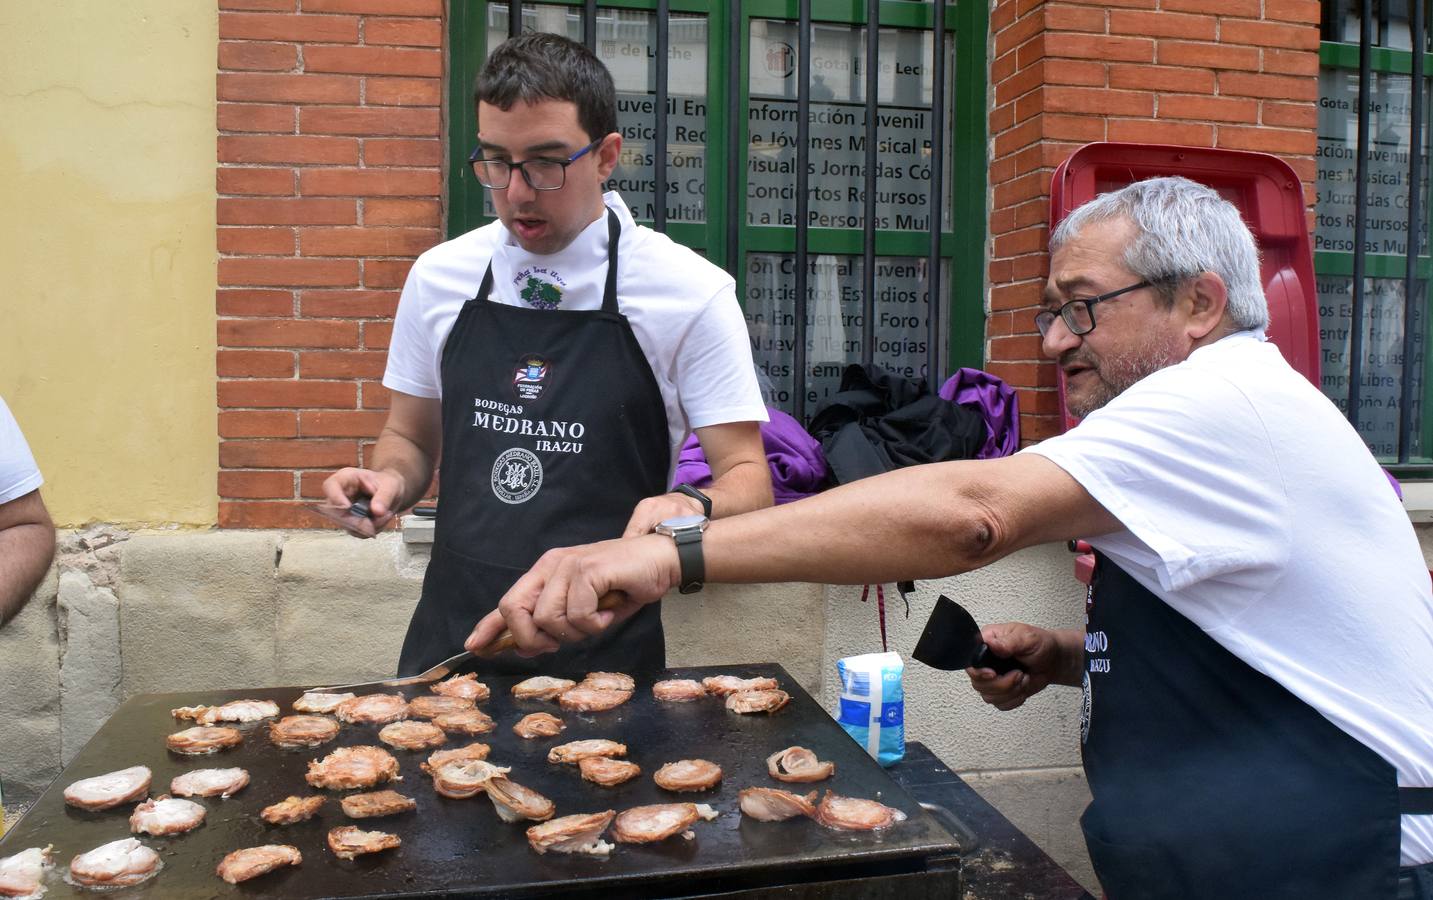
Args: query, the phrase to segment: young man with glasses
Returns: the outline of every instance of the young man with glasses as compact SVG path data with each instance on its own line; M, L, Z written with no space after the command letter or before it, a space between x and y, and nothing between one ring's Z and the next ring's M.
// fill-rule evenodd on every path
M424 495L441 455L441 487L432 559L400 656L399 674L419 672L461 650L463 640L521 573L551 547L651 532L660 523L682 518L686 527L771 504L773 493L758 424L767 418L732 277L682 246L634 222L620 195L602 192L620 157L612 76L587 47L557 35L529 32L495 49L476 80L477 146L470 159L471 174L487 189L499 220L439 246L420 256L407 278L396 317L384 383L392 392L391 410L368 469L341 469L324 483L328 500L345 505L366 494L376 528ZM655 605L637 610L623 625L543 662L508 656L487 663L484 672L561 674L662 668L666 664L660 613ZM694 429L713 470L711 487L668 492L679 448Z
M1348 421L1263 338L1268 319L1254 241L1235 208L1208 187L1171 177L1150 180L1098 198L1069 216L1052 235L1050 272L1037 321L1045 351L1066 375L1069 407L1084 420L1071 430L1006 458L911 467L846 485L807 500L715 522L702 540L706 576L716 582L868 583L946 576L980 567L1030 545L1086 538L1098 553L1083 629L1052 631L1014 622L983 629L990 650L1021 663L1016 671L966 670L986 702L1010 710L1052 683L1083 687L1081 750L1093 800L1082 820L1094 869L1112 900L1433 897L1433 592L1418 538L1376 461ZM481 641L506 623L526 650L549 650L576 621L586 630L607 622L594 597L618 588L637 601L660 597L682 570L669 541L641 537L551 553L517 583L470 640Z

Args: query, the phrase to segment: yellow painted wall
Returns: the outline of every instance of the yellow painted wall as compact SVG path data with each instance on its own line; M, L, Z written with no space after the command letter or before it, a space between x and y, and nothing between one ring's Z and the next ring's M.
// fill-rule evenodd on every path
M215 364L215 102L217 3L188 0L2 0L0 14L0 391L19 420L47 482L41 493L60 526L87 522L213 524L217 519Z

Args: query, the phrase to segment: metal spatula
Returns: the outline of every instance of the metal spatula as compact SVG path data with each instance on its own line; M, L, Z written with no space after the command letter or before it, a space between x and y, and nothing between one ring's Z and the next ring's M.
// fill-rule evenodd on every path
M487 645L475 651L463 651L416 675L341 685L311 688L309 692L324 692L329 693L375 687L399 687L432 683L445 678L473 659L494 657L515 647L516 643L511 631L506 628ZM610 591L598 599L598 610L608 610L620 605L625 599L625 593L620 591Z

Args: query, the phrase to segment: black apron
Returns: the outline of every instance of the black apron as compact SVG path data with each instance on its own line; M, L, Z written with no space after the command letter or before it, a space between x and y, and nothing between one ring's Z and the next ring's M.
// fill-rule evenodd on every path
M1104 557L1098 555L1087 606L1082 752L1093 800L1080 820L1095 870L1110 900L1211 898L1369 900L1396 897L1400 855L1400 795L1394 767L1273 680L1242 661Z
M476 296L463 305L444 346L441 359L443 439L438 510L432 556L400 656L399 675L415 674L460 651L477 620L492 610L510 586L548 549L619 537L638 501L666 490L671 456L665 407L657 382L626 318L619 312L616 293L620 223L608 209L608 268L601 310L558 311L512 306L488 300L493 280L491 262ZM590 670L638 671L664 668L665 652L659 603L651 603L619 626L552 654L526 659L510 653L483 663L480 671L495 674L581 675Z

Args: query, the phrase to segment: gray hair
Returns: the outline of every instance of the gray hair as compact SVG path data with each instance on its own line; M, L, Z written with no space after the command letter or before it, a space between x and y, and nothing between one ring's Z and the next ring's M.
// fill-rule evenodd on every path
M1269 314L1260 276L1258 253L1252 235L1234 206L1209 187L1181 177L1159 177L1136 182L1118 190L1102 194L1070 213L1056 228L1048 241L1051 254L1076 236L1085 225L1121 219L1133 223L1137 233L1123 253L1123 265L1139 277L1156 283L1165 302L1172 302L1175 282L1207 271L1220 275L1228 291L1228 314L1239 329L1263 329L1268 327Z

